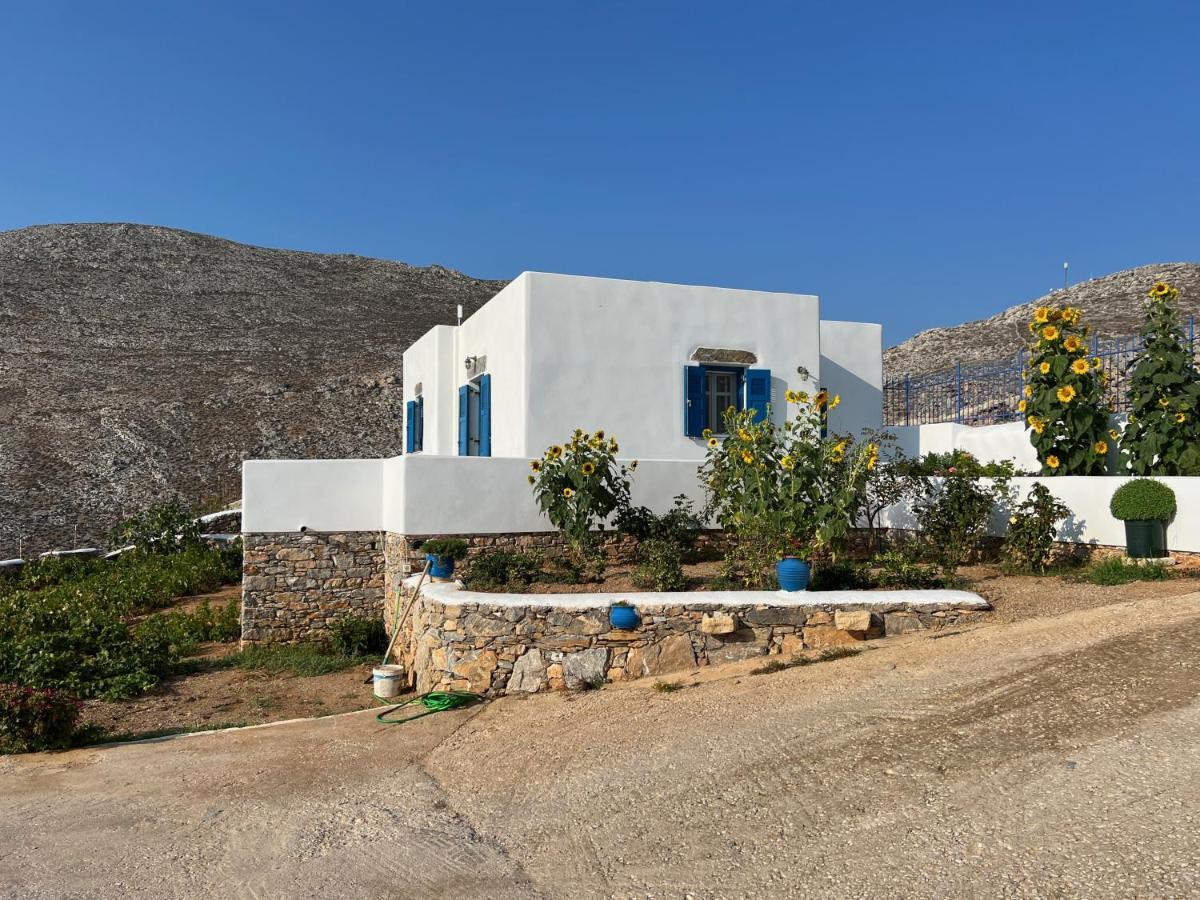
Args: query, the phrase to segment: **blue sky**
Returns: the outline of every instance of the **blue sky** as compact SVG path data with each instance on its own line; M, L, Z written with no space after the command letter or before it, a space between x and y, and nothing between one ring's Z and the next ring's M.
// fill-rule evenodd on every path
M508 278L525 269L820 293L827 317L882 321L890 344L920 329L986 315L1060 284L1065 259L1075 280L1149 262L1200 259L1200 79L1196 63L1200 10L1196 3L704 3L700 2L548 3L55 3L7 3L0 13L0 229L66 221L132 221L181 227L263 245L441 263L480 277Z

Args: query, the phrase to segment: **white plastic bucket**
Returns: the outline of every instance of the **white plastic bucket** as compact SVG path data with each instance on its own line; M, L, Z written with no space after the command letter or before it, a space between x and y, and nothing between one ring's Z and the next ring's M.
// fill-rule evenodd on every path
M404 672L403 666L392 664L378 666L373 669L373 684L374 694L381 698L392 698L401 694L402 680Z

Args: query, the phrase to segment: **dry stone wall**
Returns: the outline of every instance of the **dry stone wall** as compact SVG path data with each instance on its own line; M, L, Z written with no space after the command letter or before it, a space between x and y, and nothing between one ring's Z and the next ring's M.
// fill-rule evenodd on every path
M287 643L322 640L334 619L349 615L368 617L383 615L385 565L383 536L377 532L305 533L293 532L269 534L244 533L242 624L242 643Z

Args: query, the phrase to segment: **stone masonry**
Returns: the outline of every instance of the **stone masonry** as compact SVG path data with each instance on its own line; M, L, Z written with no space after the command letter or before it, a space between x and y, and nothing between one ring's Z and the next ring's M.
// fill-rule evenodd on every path
M242 643L285 643L320 640L327 636L331 621L343 616L382 617L384 600L384 540L379 532L312 533L291 532L270 534L244 533L242 624Z

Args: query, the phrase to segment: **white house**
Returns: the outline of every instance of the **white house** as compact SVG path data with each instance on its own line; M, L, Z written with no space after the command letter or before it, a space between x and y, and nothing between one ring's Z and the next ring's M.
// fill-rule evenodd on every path
M439 455L533 457L574 430L603 428L620 439L623 457L690 460L704 456L703 429L722 432L722 414L727 407L769 409L777 422L786 416L785 391L827 388L844 402L830 415L831 431L854 434L882 423L882 333L880 325L821 320L817 296L525 272L459 326L436 326L403 353L407 452Z

